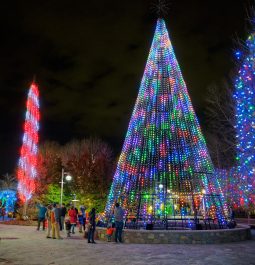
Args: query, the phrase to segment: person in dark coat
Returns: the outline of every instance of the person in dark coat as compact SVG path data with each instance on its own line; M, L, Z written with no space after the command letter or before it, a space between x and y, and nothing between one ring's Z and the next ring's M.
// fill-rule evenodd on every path
M67 210L64 203L63 203L60 209L60 217L59 221L60 229L61 232L64 228L64 223L65 217L67 213Z
M86 218L86 211L84 210L86 210L85 206L80 206L80 209L82 213L83 217L83 228L85 232Z
M95 208L92 208L91 212L89 214L89 222L90 226L88 236L88 243L97 243L94 241L94 237L96 222L96 213Z
M119 204L118 202L117 204L116 202L114 211L115 223L116 230L115 235L115 241L117 244L118 240L121 244L122 242L122 232L124 224L123 220L124 218L124 211L120 205Z

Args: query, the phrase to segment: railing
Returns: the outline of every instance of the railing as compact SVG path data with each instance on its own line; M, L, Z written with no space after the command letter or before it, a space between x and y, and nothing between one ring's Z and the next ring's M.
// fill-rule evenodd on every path
M195 219L185 218L167 218L167 219L155 221L156 222L145 222L141 220L137 222L136 220L132 221L126 221L125 224L125 228L128 229L132 229L161 230L201 230L222 229L227 228L227 226L223 224L221 225L220 226L217 219L207 218L199 218Z

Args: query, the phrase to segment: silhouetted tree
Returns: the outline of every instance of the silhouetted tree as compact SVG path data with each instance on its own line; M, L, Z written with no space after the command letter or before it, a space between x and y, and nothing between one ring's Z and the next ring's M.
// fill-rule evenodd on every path
M0 177L0 190L5 190L9 189L12 190L16 190L17 188L17 180L15 176L11 174L11 175L7 173L1 176Z
M113 172L114 163L113 157L113 153L111 149L108 144L99 139L95 138L89 138L91 139L75 140L65 145L62 150L62 161L65 168L70 172L74 179L73 184L74 190L79 190L81 194L92 193L98 193L102 195L106 193L110 184L112 178Z
M235 135L235 127L234 129L235 121L235 106L233 98L233 90L232 86L231 81L224 80L220 86L214 85L210 86L207 90L206 104L206 115L208 127L207 130L207 137L206 137L209 150L213 161L216 168L222 168L226 169L230 168L234 165L235 161L235 148L236 144Z

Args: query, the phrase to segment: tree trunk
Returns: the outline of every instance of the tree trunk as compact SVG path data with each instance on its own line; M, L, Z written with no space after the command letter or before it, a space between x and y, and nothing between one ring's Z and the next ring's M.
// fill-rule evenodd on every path
M27 209L28 203L29 202L25 201L23 207L23 212L22 216L24 220L28 219L27 214Z

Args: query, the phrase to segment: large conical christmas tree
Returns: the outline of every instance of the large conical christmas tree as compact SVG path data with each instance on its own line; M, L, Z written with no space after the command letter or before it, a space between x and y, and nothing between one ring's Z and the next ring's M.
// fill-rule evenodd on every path
M27 109L25 118L24 129L23 141L20 153L20 158L19 158L17 174L18 182L18 189L19 197L25 205L31 198L33 193L35 189L35 179L37 176L37 161L38 151L37 147L38 143L39 117L39 93L38 86L33 82L29 90L27 101ZM24 206L24 214L27 212Z
M118 201L125 208L126 216L137 220L152 221L159 219L167 219L172 217L197 216L201 215L219 219L220 224L225 223L224 212L220 195L217 194L212 178L214 170L198 121L196 117L177 61L170 41L164 20L159 18L146 66L124 144L111 187L105 212L106 218L111 218L114 203Z
M236 103L236 123L237 157L237 169L231 182L234 182L238 189L238 193L233 200L236 205L248 207L255 203L255 194L254 190L255 186L255 96L254 92L255 82L255 70L254 72L255 64L255 34L253 33L248 38L246 42L246 49L242 52L238 51L236 54L237 58L241 61L240 68L235 84L235 92L234 96Z

